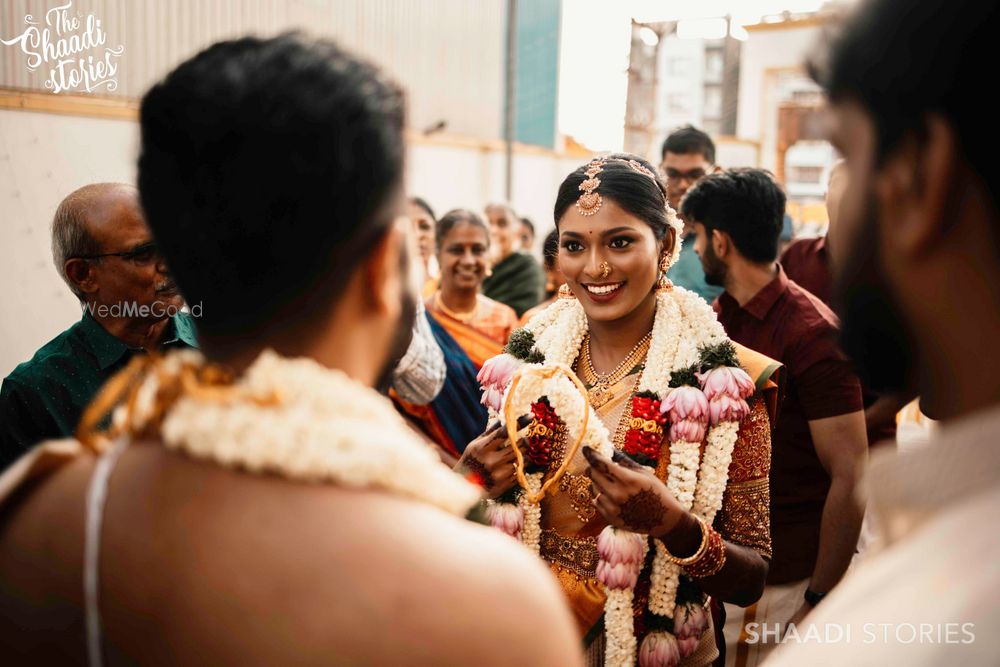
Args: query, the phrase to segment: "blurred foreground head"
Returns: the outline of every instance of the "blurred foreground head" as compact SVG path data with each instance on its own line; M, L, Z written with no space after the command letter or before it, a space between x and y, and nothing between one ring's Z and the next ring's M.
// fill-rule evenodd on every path
M1000 329L1000 230L997 215L997 182L991 175L996 158L995 121L991 107L983 103L981 72L993 57L992 34L999 14L996 0L873 0L860 4L822 53L809 64L814 78L827 90L831 103L831 139L845 157L848 183L830 239L833 248L834 296L843 319L843 343L875 390L918 389L927 414L944 418L979 407L995 392L968 384L973 378L986 379L996 370L969 366Z
M368 331L371 351L397 326L412 300L405 283L405 240L396 220L406 206L402 196L404 100L401 90L375 67L347 53L329 41L286 35L271 39L248 38L218 43L183 63L147 93L141 107L141 151L138 181L148 222L184 296L191 302L203 302L203 315L198 322L199 334L209 356L248 354L268 345L288 354L308 354L336 329L334 320Z

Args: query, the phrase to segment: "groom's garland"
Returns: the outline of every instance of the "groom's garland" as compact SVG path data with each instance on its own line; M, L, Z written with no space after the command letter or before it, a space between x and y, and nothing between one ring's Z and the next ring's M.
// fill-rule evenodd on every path
M699 296L677 287L658 294L651 345L631 405L622 447L635 461L666 471L666 486L678 501L705 524L701 554L714 545L719 556L708 575L720 570L725 558L720 544L711 544L709 529L721 504L740 421L749 411L745 400L754 390L752 381L738 366L735 351L711 309ZM614 449L608 430L565 375L545 379L524 370L543 365L573 366L588 326L582 306L574 299L562 299L548 308L512 334L506 353L488 361L479 375L490 411L519 415L531 412L535 419L529 427L525 485L530 493L520 492L515 502L491 502L488 509L492 522L539 553L541 506L528 500L539 493L546 470L558 465L565 455L559 448L578 439L584 409L591 411L581 442L608 456ZM642 664L666 665L694 651L708 622L702 593L681 576L681 567L658 540L654 540L648 606L654 620L640 650ZM606 665L631 665L635 663L637 642L633 618L633 590L646 560L649 538L608 526L599 536L597 576L605 588ZM668 460L660 462L664 434L669 439ZM513 374L520 373L518 389L507 396ZM705 571L691 563L688 574L706 576ZM706 440L706 450L701 457L701 441Z

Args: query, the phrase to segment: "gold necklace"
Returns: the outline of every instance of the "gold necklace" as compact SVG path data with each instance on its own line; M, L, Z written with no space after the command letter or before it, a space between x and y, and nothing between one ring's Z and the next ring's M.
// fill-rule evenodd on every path
M449 309L443 302L440 290L435 293L435 306L445 314L459 321L467 323L475 317L479 307L478 296L476 304L470 312L460 313Z
M627 376L630 372L647 355L651 342L652 332L649 332L641 339L636 344L622 362L612 371L605 375L598 374L594 369L592 364L590 346L590 336L588 332L583 345L581 353L582 361L580 365L583 372L585 382L592 387L588 391L588 397L592 406L596 409L603 406L616 396L610 389Z

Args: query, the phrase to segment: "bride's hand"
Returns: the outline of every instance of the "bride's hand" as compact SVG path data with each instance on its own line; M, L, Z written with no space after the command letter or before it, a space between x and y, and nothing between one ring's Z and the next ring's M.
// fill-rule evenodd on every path
M507 431L497 423L469 443L454 470L464 476L471 475L482 485L488 498L494 499L501 496L514 486L516 480L514 447L507 446ZM518 420L518 427L526 426L530 422L530 418L523 417ZM520 439L517 444L524 450L524 440Z
M583 447L583 453L590 466L587 471L597 495L594 505L610 525L638 533L661 537L666 535L688 514L650 468L641 465L616 450L611 460L589 447Z

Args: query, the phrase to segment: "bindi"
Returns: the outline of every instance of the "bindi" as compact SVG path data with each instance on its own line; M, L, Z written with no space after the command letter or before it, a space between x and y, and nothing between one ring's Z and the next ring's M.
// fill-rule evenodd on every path
M665 509L660 502L658 496L649 489L643 489L628 498L620 509L620 515L623 522L628 526L639 531L650 531L662 523L665 513Z

